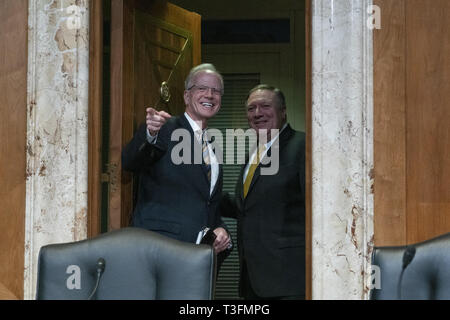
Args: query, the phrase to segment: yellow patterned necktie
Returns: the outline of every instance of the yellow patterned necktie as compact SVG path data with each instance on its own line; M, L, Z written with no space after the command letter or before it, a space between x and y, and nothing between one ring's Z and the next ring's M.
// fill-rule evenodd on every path
M243 193L245 199L246 197L248 192L256 169L258 166L261 159L261 156L264 152L266 148L264 143L259 148L257 153L256 156L256 161L253 161L250 166L245 180L244 183L244 188Z

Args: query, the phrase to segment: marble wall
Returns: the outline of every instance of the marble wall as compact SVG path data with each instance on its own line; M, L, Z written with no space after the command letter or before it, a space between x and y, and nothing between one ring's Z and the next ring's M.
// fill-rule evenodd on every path
M372 43L372 34L366 23L369 18L367 11L372 2L367 0L312 0L312 7L312 185L312 236L313 240L312 265L313 278L312 283L313 299L364 299L368 297L370 272L370 261L373 244L373 162Z
M25 276L24 293L25 299L34 299L35 293L38 253L41 246L50 243L76 241L87 237L87 203L88 97L89 54L88 49L88 0L29 0L29 48L28 93L27 172L26 219L25 242Z
M367 7L371 5L371 0L312 0L312 75L313 79L312 134L312 168L313 280L312 285L313 299L367 299L370 271L370 256L373 244L373 203L372 68L372 42L371 31L367 26ZM25 299L34 299L38 253L41 246L49 243L66 242L84 239L87 235L88 79L89 70L88 25L88 0L29 0L29 43L27 173L25 260Z

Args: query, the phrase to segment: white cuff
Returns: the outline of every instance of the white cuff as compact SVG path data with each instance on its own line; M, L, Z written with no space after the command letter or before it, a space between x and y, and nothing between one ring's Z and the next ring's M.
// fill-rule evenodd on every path
M158 134L157 134L154 136L151 135L148 129L146 129L147 141L151 144L156 144L156 139L157 141Z

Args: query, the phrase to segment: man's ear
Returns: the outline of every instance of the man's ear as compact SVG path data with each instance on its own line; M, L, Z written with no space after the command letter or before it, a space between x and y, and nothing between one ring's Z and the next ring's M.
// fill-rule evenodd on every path
M185 106L186 105L188 105L190 101L190 97L189 92L190 91L186 90L184 92L183 98L184 97Z

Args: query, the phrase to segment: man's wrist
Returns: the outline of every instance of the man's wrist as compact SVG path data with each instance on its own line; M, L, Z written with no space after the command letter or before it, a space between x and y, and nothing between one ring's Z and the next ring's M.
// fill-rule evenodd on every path
M157 139L158 134L157 132L152 134L148 128L146 129L147 141L151 144L155 144Z

